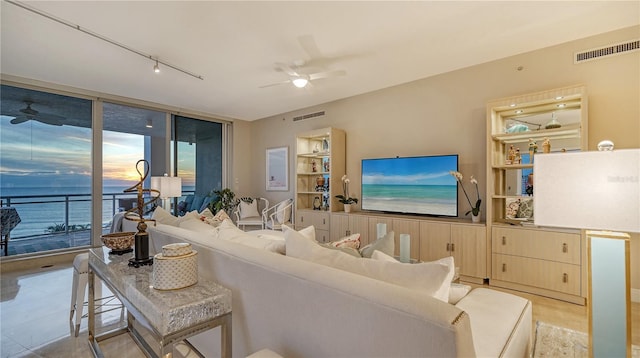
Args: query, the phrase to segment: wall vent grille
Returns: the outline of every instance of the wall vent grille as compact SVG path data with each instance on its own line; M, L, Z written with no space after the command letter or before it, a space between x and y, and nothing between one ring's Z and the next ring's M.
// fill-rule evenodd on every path
M313 118L323 116L325 115L325 111L321 111L313 113L312 113L294 117L293 120L294 121L298 121Z
M579 52L574 53L574 64L582 63L606 57L614 56L640 50L640 40L636 39L637 40L632 40L597 48Z

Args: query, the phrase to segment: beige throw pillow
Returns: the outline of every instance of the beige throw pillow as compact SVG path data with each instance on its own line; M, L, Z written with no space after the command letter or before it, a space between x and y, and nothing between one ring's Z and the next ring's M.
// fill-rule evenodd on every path
M362 259L334 250L329 250L310 240L294 230L289 230L284 233L286 244L286 255L290 256L343 270L416 290L432 296L447 303L448 299L450 280L447 282L451 269L449 265L441 263L406 264Z
M242 219L250 217L259 217L260 215L258 212L257 204L257 200L254 200L250 203L241 200L239 205L240 207L240 219Z
M394 239L394 232L390 230L386 235L367 245L360 249L361 256L367 258L371 258L373 253L377 250L382 252L393 257L395 244Z

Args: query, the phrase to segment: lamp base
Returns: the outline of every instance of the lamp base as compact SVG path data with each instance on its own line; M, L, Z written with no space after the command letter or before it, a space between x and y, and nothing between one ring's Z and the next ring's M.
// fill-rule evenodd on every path
M149 265L153 265L153 257L149 257L149 234L145 232L146 228L146 224L142 220L138 225L138 231L135 235L135 239L134 250L135 248L134 258L130 259L128 265L137 268L141 266Z
M128 265L137 268L147 265L153 265L153 257L149 257L141 259L135 258L130 259Z

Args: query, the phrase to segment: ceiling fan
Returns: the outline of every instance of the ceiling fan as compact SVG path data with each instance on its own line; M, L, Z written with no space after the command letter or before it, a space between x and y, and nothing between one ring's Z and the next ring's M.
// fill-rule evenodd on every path
M40 112L30 107L34 103L28 100L25 101L26 107L18 111L24 114L14 118L9 122L12 124L19 124L30 120L34 120L46 124L58 126L62 126L63 122L66 118L58 115L47 113Z
M263 88L292 83L297 88L305 88L309 82L319 79L342 76L346 75L346 71L340 70L325 71L313 73L304 73L302 69L306 63L300 59L300 61L295 61L292 66L282 63L275 63L276 70L285 73L289 76L288 80L261 86L259 88Z

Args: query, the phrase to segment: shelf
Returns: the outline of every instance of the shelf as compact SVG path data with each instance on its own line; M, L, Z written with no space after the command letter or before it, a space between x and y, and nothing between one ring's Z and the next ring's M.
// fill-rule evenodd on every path
M328 175L331 173L327 171L323 171L321 172L301 172L295 173L298 175Z
M306 194L304 195L315 194L319 195L324 194L329 194L329 192L327 191L300 191L296 193L299 194Z
M536 131L532 131L513 133L501 133L492 135L492 139L504 143L518 143L527 142L531 139L539 139L547 137L556 139L567 138L580 138L580 124L570 124L559 128L549 129L543 129Z
M512 195L494 195L493 194L492 199L532 199L535 197L533 196Z
M533 164L516 164L508 165L504 164L506 165L495 165L491 167L494 169L508 170L511 169L531 169L533 168ZM535 155L539 155L541 154L537 154Z
M328 152L319 152L315 153L311 152L313 153L298 153L297 155L298 157L313 158L323 158L330 157L330 153Z

